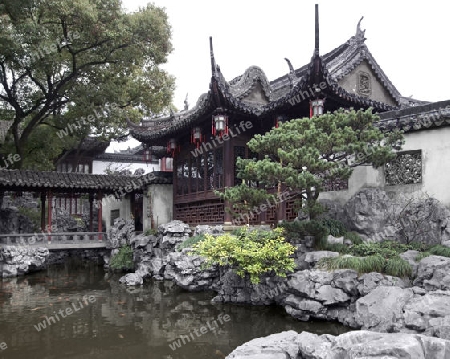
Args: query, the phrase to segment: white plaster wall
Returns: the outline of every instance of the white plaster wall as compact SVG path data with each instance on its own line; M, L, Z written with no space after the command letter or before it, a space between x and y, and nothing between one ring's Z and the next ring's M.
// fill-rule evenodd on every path
M422 183L396 186L386 186L384 180L384 168L374 169L370 166L356 167L349 180L349 189L345 191L339 191L325 192L320 194L319 199L332 199L344 203L363 187L379 187L392 192L415 196L420 196L426 194L437 199L449 208L450 205L450 127L442 127L437 129L408 133L404 135L406 141L401 151L418 150L422 150Z
M440 128L431 130L414 132L405 135L405 144L402 150L422 150L422 183L414 185L385 186L386 191L390 190L392 191L415 194L419 195L425 193L432 197L436 198L449 208L450 205L450 127L442 127Z
M170 222L173 218L173 185L161 184L153 184L148 187L147 196L144 196L144 231L149 228L151 228L151 215L153 218L153 222L156 229L158 225Z
M131 220L131 208L130 199L128 195L119 200L116 199L112 196L106 196L102 202L102 217L106 224L106 231L108 232L111 227L111 210L120 209L120 217L126 220Z

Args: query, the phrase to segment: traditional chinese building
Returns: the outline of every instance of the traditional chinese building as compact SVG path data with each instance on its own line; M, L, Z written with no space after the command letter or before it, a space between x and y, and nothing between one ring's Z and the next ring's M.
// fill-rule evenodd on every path
M260 67L252 66L243 74L229 81L224 78L214 56L213 45L210 37L211 79L208 91L200 96L195 106L156 120L142 120L140 125L129 124L132 136L142 142L148 150L156 146L167 146L166 157L173 157L173 219L178 219L190 224L231 224L231 215L224 209L227 205L213 192L240 183L236 171L236 158L254 158L246 144L253 135L266 133L280 121L317 115L342 108L366 109L371 107L375 113L383 114L382 128L402 127L407 133L441 126L431 121L425 128L416 121L419 114L436 110L427 103L402 96L378 64L365 43L365 32L358 22L355 34L343 44L324 55L320 55L318 9L316 4L315 46L310 62L295 70L288 59L289 73L270 82ZM364 185L384 186L389 184L384 179L380 180L370 167L356 169L349 182L329 184L328 191L322 197L346 200ZM297 215L293 200L283 202L279 210L281 219L294 219ZM273 207L255 218L254 223L272 223L276 218ZM403 182L394 184L422 183L422 176L419 181L416 175L412 175ZM412 151L406 154L411 158ZM414 166L418 166L416 159Z

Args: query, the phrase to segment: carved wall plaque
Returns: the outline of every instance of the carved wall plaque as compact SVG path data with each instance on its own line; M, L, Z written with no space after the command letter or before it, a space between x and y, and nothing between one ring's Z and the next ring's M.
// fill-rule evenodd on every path
M358 73L358 79L357 90L358 94L365 97L369 97L371 95L372 91L371 80L371 76L367 73L362 71Z

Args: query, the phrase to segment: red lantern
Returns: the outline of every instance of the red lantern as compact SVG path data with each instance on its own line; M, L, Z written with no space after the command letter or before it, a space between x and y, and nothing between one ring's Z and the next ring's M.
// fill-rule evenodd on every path
M212 132L213 136L217 136L222 137L223 134L228 134L228 118L224 113L218 112L212 116Z
M275 128L278 128L282 123L285 119L285 117L281 115L278 115L275 119Z
M145 147L144 154L144 160L146 163L151 162L151 158L152 158L150 147Z
M205 141L205 137L201 132L201 128L197 126L192 129L191 138L191 143L196 144L197 148L199 148L200 144Z
M168 142L167 147L167 153L170 153L173 158L177 152L178 153L180 152L180 148L179 144L177 147L176 139L175 138L171 138Z
M325 99L315 99L317 100L310 101L310 118L314 116L319 116L323 114L324 110L324 105Z

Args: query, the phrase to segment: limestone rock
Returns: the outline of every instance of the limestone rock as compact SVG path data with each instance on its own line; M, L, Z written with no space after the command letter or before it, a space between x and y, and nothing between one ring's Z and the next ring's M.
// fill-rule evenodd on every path
M294 331L287 331L281 333L270 335L264 338L258 338L250 341L235 349L226 359L244 359L242 358L251 359L297 359L297 355L299 348L298 334Z
M301 358L310 359L390 359L398 358L411 359L445 359L450 358L450 341L438 338L433 338L416 334L394 333L379 333L362 330L349 332L338 336L326 335L318 335L305 332L298 334L292 331L273 334L267 337L254 339L236 348L226 359L297 359Z
M419 265L419 262L414 259L419 255L419 252L414 250L409 250L405 252L401 254L400 253L400 257L405 260L411 265L412 269L412 273L413 277L417 276L418 269Z
M42 269L46 266L46 262L49 256L49 250L46 248L38 247L16 246L5 246L0 249L0 271L3 277L12 277L25 274L37 270Z
M123 283L128 286L138 286L143 284L143 277L135 273L129 273L119 279L119 283Z
M361 298L356 301L356 320L363 329L367 329L384 332L393 332L398 331L402 328L403 309L405 305L414 295L412 289L404 289L396 287L380 286L373 290L367 295Z
M344 237L335 237L331 235L328 235L327 240L328 244L344 244Z
M333 305L350 301L350 297L345 293L344 293L342 289L334 288L330 285L323 285L319 287L314 296L316 300L323 303L323 305Z
M116 218L113 225L110 229L108 235L108 247L113 249L121 247L130 244L131 239L134 235L135 228L134 225L134 221L126 221L122 218Z
M421 286L427 290L446 289L450 289L450 258L438 256L430 256L422 259L419 264L417 275L416 279L414 281L414 285Z
M346 217L346 221L350 230L355 231L366 237L372 237L376 234L384 231L386 226L388 225L388 215L390 199L384 190L373 188L368 188L357 192L344 206L344 213Z
M187 234L191 233L191 231L188 224L186 224L179 220L175 220L165 224L163 224L159 225L158 229L159 233L163 234L164 235L170 234L171 235L181 235L186 233Z
M405 325L407 328L419 331L425 331L426 334L439 337L445 339L450 339L450 291L444 291L438 290L433 292L430 292L422 296L417 296L412 299L405 305L404 310Z
M405 288L409 285L405 281L399 278L381 274L379 273L374 272L370 273L367 273L360 276L359 279L358 291L363 297L379 286L396 286L401 288Z
M219 235L224 234L223 226L221 225L212 226L208 225L197 225L194 231L194 236L199 235L206 234Z

